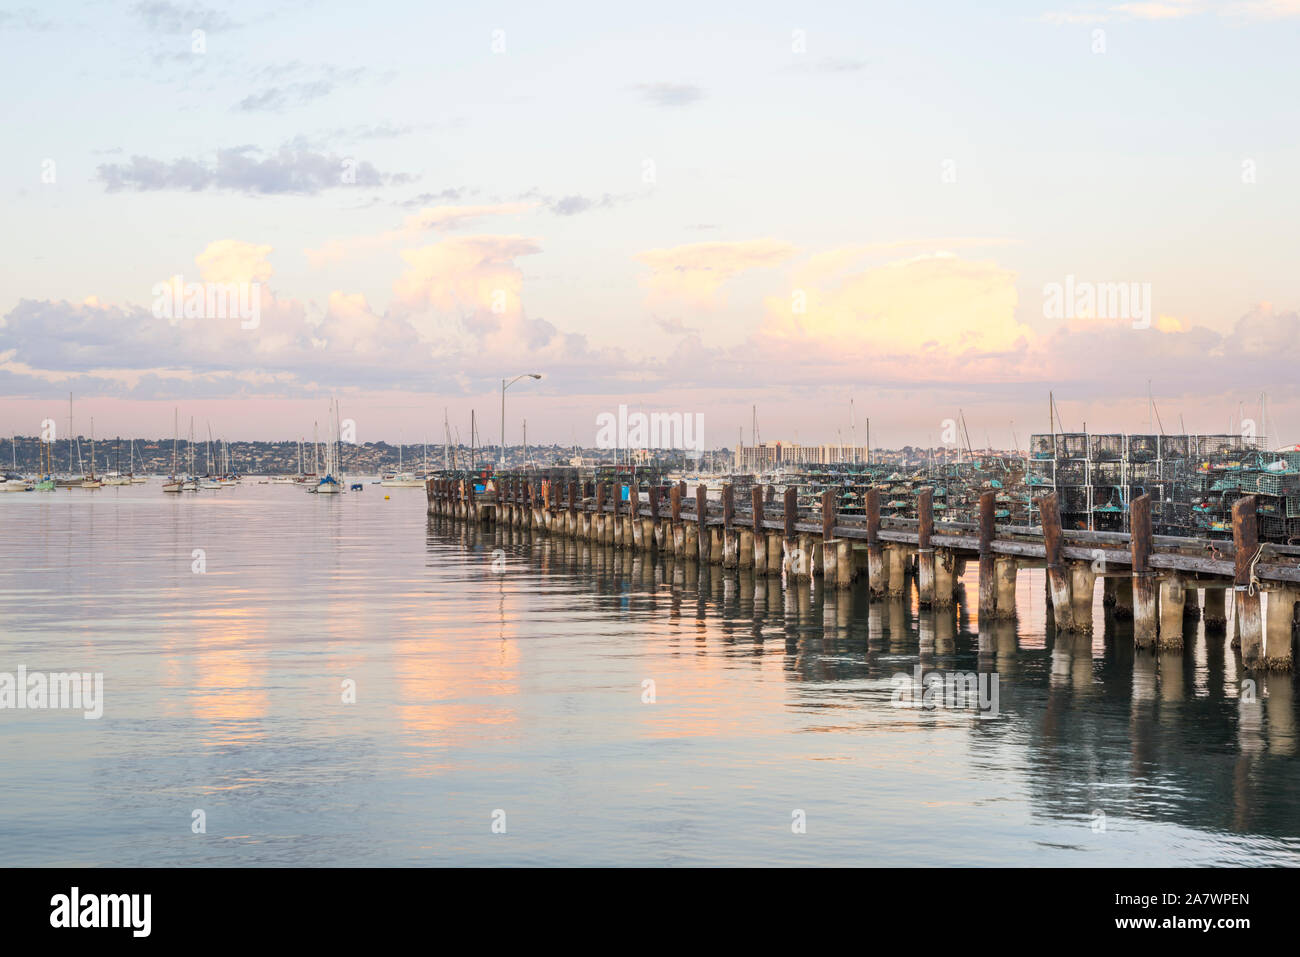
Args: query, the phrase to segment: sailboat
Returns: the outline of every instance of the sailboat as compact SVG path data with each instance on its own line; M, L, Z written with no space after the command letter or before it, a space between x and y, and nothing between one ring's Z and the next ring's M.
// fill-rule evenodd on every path
M12 453L13 465L13 471L4 475L0 482L0 492L29 491L33 489L33 484L22 477L17 471L16 454L16 435L12 441L13 449Z
M182 491L184 484L183 480L177 475L178 469L178 413L174 410L173 464L171 472L164 482L163 491L167 493L178 493Z
M399 468L397 472L382 474L380 483L381 487L424 487L424 482L412 473L403 471L402 460L403 443L399 434Z
M321 494L339 494L344 490L340 481L333 476L335 472L340 471L339 466L338 432L339 424L336 400L331 407L331 434L326 441L324 457L324 468L325 474L311 491Z
M221 448L222 466L222 472L219 480L221 485L226 486L233 486L239 484L239 477L231 467L229 445L228 441L223 440L220 444Z
M188 465L188 476L185 480L182 486L182 491L191 491L195 492L199 491L199 483L195 473L195 449L193 423L193 417L191 417L188 445L189 462Z
M120 465L120 439L116 442L117 462L117 466L115 471L106 473L103 479L103 484L110 486L121 486L131 484L131 479L129 475L125 475L121 472Z
M222 485L218 478L218 474L214 474L213 465L212 437L210 423L208 429L209 435L206 447L206 454L205 458L207 465L207 471L205 476L199 486L203 489L207 489L211 490L220 489Z
M128 474L131 484L144 484L148 480L147 476L137 476L134 471L134 440L131 438L129 446L129 469Z
M94 431L93 416L91 422L90 453L90 469L89 473L80 484L80 488L93 489L102 487L103 483L95 474Z
M47 443L44 439L40 439L40 468L34 490L43 491L49 491L56 489L56 483L53 474L53 441Z

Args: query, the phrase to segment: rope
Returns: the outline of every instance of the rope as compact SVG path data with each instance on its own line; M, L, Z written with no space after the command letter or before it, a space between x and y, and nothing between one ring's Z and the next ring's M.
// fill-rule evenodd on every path
M1248 594L1252 596L1256 595L1261 584L1260 579L1256 576L1255 569L1264 551L1264 544L1260 543L1256 552L1252 558L1249 567L1249 577Z

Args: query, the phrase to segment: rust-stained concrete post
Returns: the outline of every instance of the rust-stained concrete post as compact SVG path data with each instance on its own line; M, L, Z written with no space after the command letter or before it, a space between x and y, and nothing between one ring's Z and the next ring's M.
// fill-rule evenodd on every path
M1076 627L1079 631L1090 632L1093 626L1092 609L1095 590L1096 574L1093 570L1091 562L1077 560L1069 563L1072 612Z
M1149 495L1144 494L1133 500L1130 506L1130 529L1132 564L1132 599L1135 646L1148 648L1156 643L1158 630L1156 581L1150 563L1150 556L1152 549L1152 530ZM1122 594L1117 594L1117 602L1123 600Z
M578 533L577 505L578 501L578 484L575 480L568 483L568 515L566 529L569 537L577 537Z
M1264 656L1261 667L1271 670L1290 670L1292 666L1292 644L1296 604L1300 599L1300 590L1293 586L1273 588L1266 595L1266 620Z
M879 490L873 487L867 490L866 503L867 564L869 594L872 600L884 599L888 586L887 568L879 536L881 523Z
M1228 589L1221 587L1207 587L1205 590L1202 615L1207 633L1222 633L1226 628L1228 617L1227 595L1232 594Z
M675 558L680 558L684 556L685 534L681 519L681 505L684 492L684 483L671 486L669 499L670 503L670 528L672 547L672 553Z
M696 485L696 521L698 532L698 558L701 563L708 563L711 558L711 537L707 522L708 507L707 502L707 488L701 483Z
M978 613L980 619L991 618L996 614L997 589L993 543L995 535L995 507L996 493L991 491L981 493L979 501L979 580Z
M1043 525L1048 589L1051 600L1055 625L1059 632L1074 632L1075 628L1071 598L1070 577L1061 559L1063 539L1057 496L1054 492L1037 500Z
M936 549L934 553L935 559L935 586L933 602L934 607L949 607L954 603L958 561L952 549Z
M1008 555L998 555L995 560L996 591L995 618L1002 620L1014 619L1017 615L1016 608L1016 592L1018 563L1016 557Z
M625 486L623 482L617 481L613 484L612 505L612 542L616 548L624 547L624 534L625 528L624 511L622 503Z
M1254 667L1263 654L1263 625L1261 617L1261 601L1258 586L1252 579L1253 567L1259 552L1256 496L1251 495L1240 498L1232 507L1232 518L1235 555L1235 574L1234 583L1236 618L1236 631L1244 665Z
M751 490L752 529L750 538L751 560L756 577L765 575L767 571L767 534L764 525L764 488L760 485L754 485Z
M889 597L902 597L907 586L907 567L909 556L908 548L900 543L890 543L885 550L885 556L887 567L887 593Z
M595 509L592 516L591 531L592 541L599 544L604 542L604 528L605 524L604 505L606 494L606 483L598 482L595 486Z
M935 593L935 556L931 543L933 531L933 488L923 488L918 494L918 593L920 606L927 607L934 603Z
M1113 613L1116 620L1133 620L1133 585L1131 576L1115 579L1114 599L1115 598Z
M648 486L648 502L650 513L649 519L645 520L643 536L646 550L662 550L664 542L664 531L660 516L660 504L662 492L662 487L654 484Z
M1173 572L1160 582L1159 591L1159 614L1160 620L1158 640L1158 647L1167 649L1176 650L1183 648L1184 605L1186 598L1185 582L1181 575Z
M625 543L631 548L637 550L643 550L645 546L644 527L640 513L640 496L639 485L635 480L629 485L628 530L625 534Z
M603 539L605 544L611 546L615 545L615 536L619 521L619 490L617 484L610 482L607 500L610 504L610 513L606 517Z
M821 501L822 533L821 549L822 559L819 567L813 570L822 572L826 586L834 585L838 576L837 554L834 532L836 517L835 490L828 488L822 491Z
M796 526L797 520L797 490L793 485L785 489L783 503L783 570L789 580L808 578L808 556L801 548Z
M723 551L722 566L726 568L734 568L738 566L739 551L739 542L734 523L735 510L734 499L734 486L728 482L721 488L721 496L723 516L722 538L721 538Z

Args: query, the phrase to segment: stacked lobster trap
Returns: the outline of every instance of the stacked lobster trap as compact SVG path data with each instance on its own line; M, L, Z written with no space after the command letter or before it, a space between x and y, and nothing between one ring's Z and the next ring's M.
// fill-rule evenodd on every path
M1149 497L1155 534L1231 538L1231 506L1244 494L1257 495L1261 539L1268 541L1300 541L1300 452L1269 453L1238 435L1056 433L1031 436L1025 479L1028 494L1033 498L1055 490L1064 528L1128 531L1130 502L1144 494Z

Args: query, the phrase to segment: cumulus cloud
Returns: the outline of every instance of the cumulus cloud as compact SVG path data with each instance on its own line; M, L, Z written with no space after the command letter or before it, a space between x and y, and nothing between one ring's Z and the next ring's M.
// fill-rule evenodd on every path
M1166 314L1149 329L1134 329L1129 321L1078 319L1031 327L1018 320L1017 276L994 261L931 252L865 266L856 258L866 246L828 250L797 263L791 247L768 240L661 251L652 261L667 272L708 263L709 282L686 281L689 296L711 296L721 279L749 268L778 267L804 276L802 309L793 308L788 274L770 276L768 295L749 335L724 345L706 345L699 331L672 317L653 317L659 348L595 347L563 321L529 314L522 261L543 253L538 238L509 234L451 235L401 251L388 305L378 307L360 293L334 288L322 304L294 299L275 288L274 251L269 245L230 239L215 241L194 258L203 281L261 283L261 324L245 330L237 320L155 317L147 305L23 300L0 321L0 395L17 396L67 392L145 399L171 397L305 396L340 390L376 393L396 389L458 393L480 388L507 368L538 368L567 395L672 396L671 405L690 395L752 399L753 382L762 381L767 395L814 405L868 387L880 398L938 408L960 393L967 408L1039 401L1047 388L1089 403L1101 420L1142 406L1146 380L1157 372L1157 391L1188 412L1206 404L1206 383L1224 381L1223 369L1248 369L1279 404L1300 397L1300 315L1261 303L1222 333Z
M270 245L260 245L231 239L215 241L196 257L195 262L199 266L201 278L205 281L214 283L265 282L271 278L273 271L268 259L273 249Z
M646 282L653 301L675 302L703 306L716 304L722 284L746 271L777 266L793 256L796 248L791 244L773 239L698 243L648 250L635 257L652 270Z
M422 209L406 217L398 228L380 233L333 240L318 248L305 250L309 263L317 268L343 261L349 256L366 251L385 248L398 242L415 240L430 231L450 231L467 226L486 217L518 215L531 211L537 205L531 201L468 206L455 206L441 205Z
M797 341L807 339L900 352L941 352L947 354L1000 352L1022 348L1033 337L1030 329L1015 320L1017 297L1014 273L991 262L972 262L947 253L918 256L862 272L826 288L812 286L767 302L766 336Z

